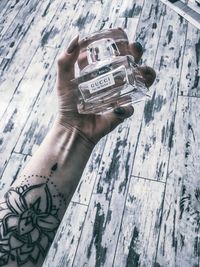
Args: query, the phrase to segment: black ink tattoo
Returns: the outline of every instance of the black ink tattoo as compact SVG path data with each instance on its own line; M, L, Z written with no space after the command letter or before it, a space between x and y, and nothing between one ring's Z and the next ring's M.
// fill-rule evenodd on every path
M29 261L33 263L37 263L40 257L45 257L45 256L54 237L56 231L60 223L58 216L58 209L52 202L53 199L48 187L47 183L42 183L38 185L28 186L26 185L15 188L11 188L5 195L5 202L0 204L0 266L5 266L11 259L17 262L19 266Z
M57 163L53 165L51 169L52 171L56 171L58 167L58 164Z

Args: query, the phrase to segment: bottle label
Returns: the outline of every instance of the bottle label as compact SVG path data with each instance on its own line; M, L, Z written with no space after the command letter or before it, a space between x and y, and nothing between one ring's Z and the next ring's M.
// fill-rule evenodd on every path
M114 79L113 74L105 74L107 75L102 75L87 82L82 83L79 85L79 89L82 90L89 90L89 91L91 94L98 91L111 86L115 84L115 80Z

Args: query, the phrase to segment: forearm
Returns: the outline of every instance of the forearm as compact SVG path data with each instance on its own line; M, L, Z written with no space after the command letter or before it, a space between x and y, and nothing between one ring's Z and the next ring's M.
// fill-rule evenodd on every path
M82 136L74 129L67 129L59 125L54 125L39 148L23 171L20 177L18 177L10 190L2 201L0 215L1 234L0 247L0 266L20 266L23 262L27 262L24 266L41 266L45 256L52 241L65 211L78 184L82 173L94 146L91 142ZM6 263L1 265L1 261Z
M25 168L20 178L16 181L15 186L23 180L23 176L28 177L33 184L33 182L40 183L43 179L48 181L48 183L56 184L56 187L59 192L65 196L67 206L77 186L81 177L83 171L93 149L95 144L93 143L85 137L80 132L75 129L63 127L62 125L55 124L49 132L45 139L39 148Z

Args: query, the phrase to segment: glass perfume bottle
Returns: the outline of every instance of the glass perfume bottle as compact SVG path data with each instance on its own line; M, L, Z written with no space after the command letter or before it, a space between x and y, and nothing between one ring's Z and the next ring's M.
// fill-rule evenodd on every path
M77 105L79 113L103 113L120 106L128 105L143 100L148 91L137 65L132 55L121 55L119 48L120 42L128 42L127 36L123 36L123 40L115 37L115 39L106 36L101 32L96 34L98 34L98 38L89 38L85 44L86 48L82 53L83 57L86 59L87 63L82 64L81 59L79 59L80 75L72 81L76 84L79 100L78 105Z

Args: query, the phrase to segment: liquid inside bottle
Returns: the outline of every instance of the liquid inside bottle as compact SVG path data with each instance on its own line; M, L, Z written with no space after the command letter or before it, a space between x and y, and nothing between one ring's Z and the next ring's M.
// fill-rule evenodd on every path
M115 41L111 38L105 38L95 41L88 45L87 50L87 58L89 64L80 71L80 76L72 81L77 85L79 98L78 109L79 113L104 113L118 106L125 106L140 101L145 97L148 90L139 71L138 67L132 55L121 56Z

